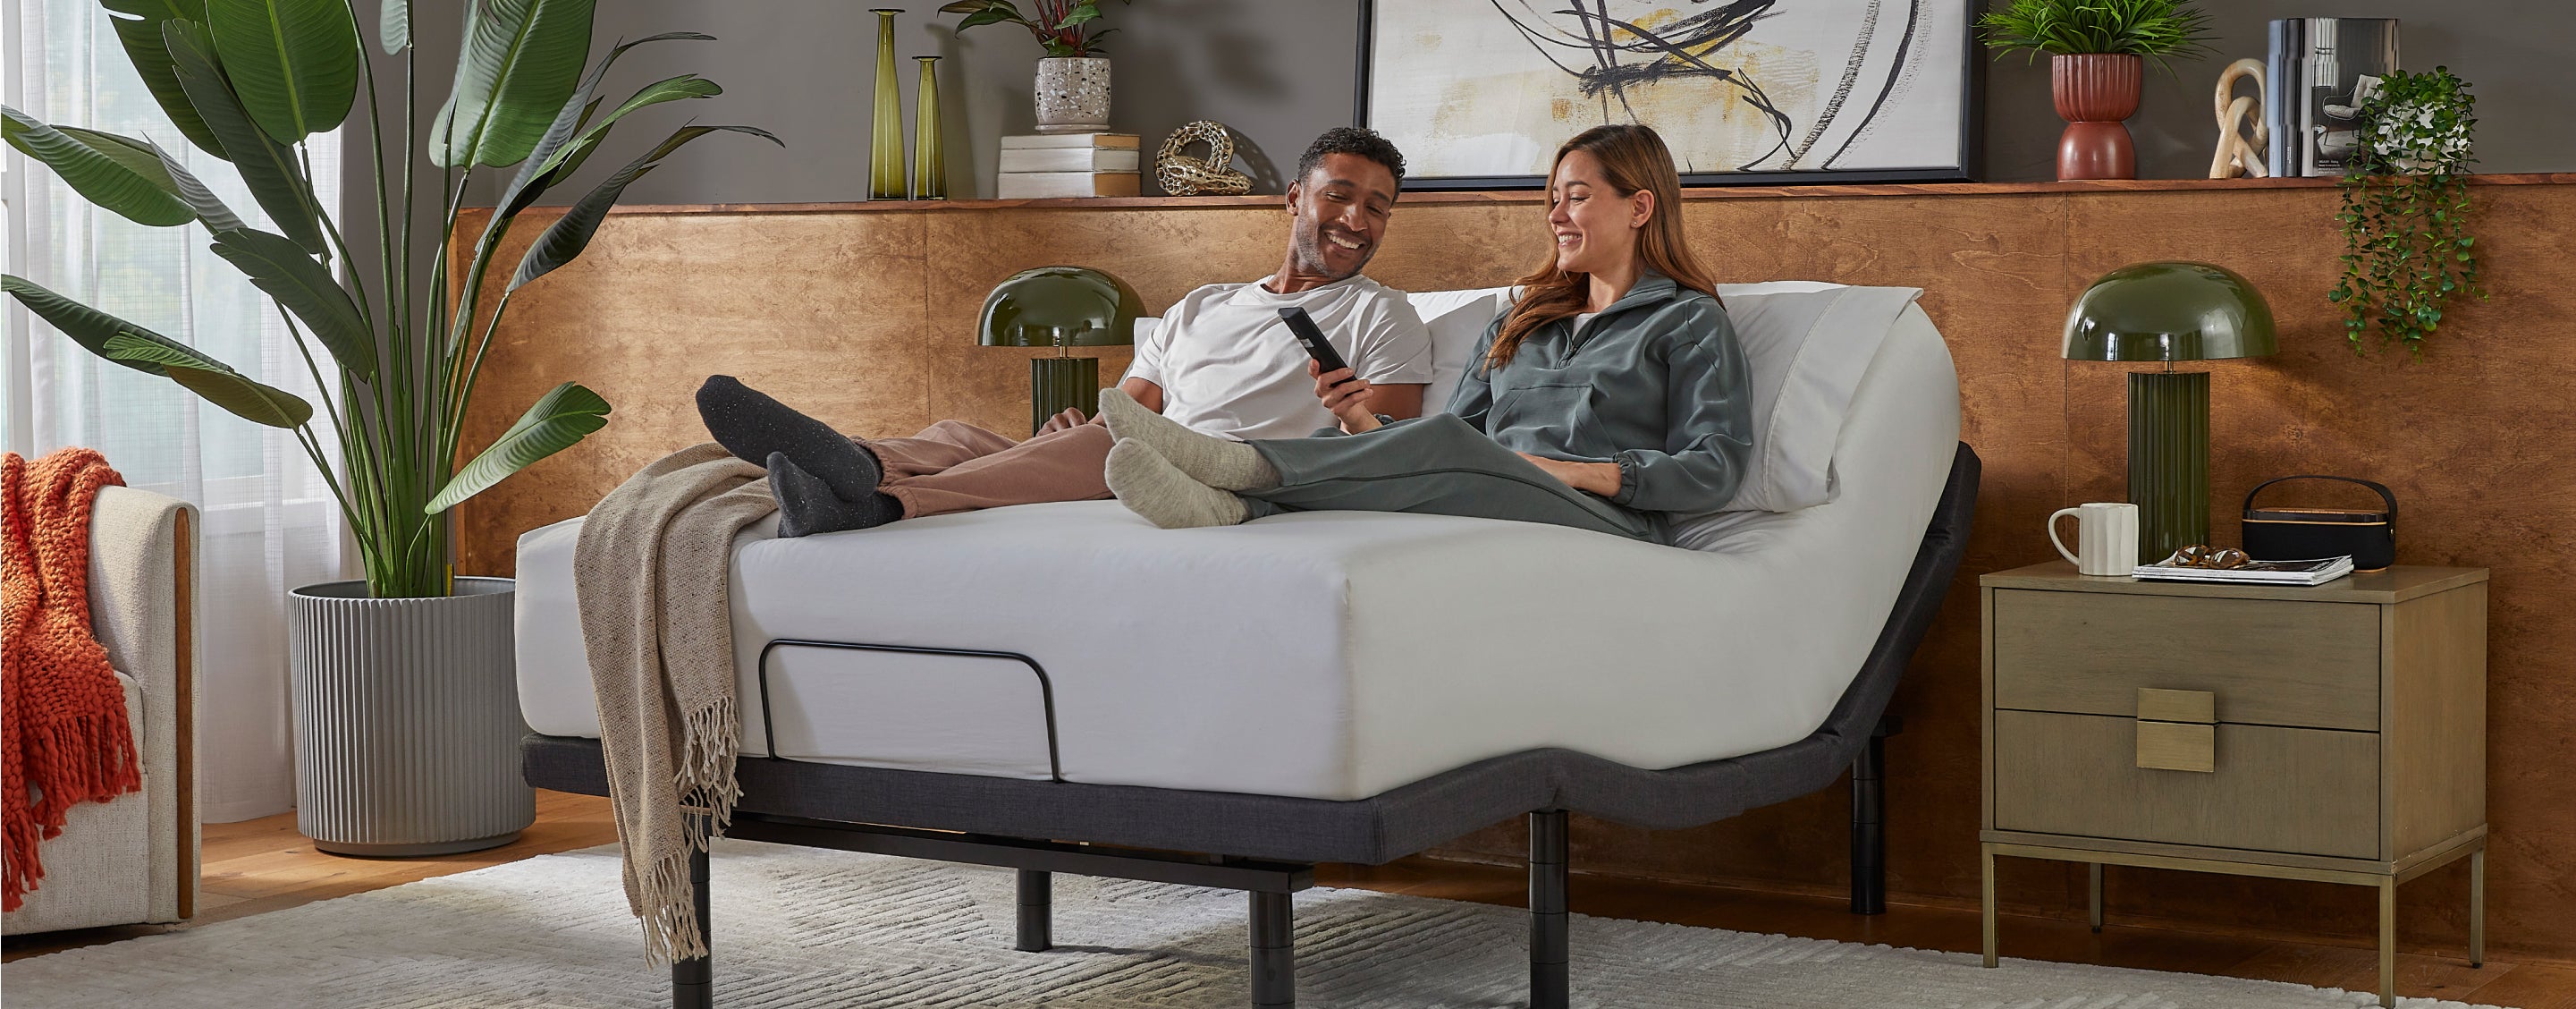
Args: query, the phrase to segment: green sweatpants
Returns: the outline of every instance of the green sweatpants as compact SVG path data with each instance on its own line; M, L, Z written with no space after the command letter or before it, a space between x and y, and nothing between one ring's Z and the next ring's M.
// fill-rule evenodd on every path
M1564 484L1452 414L1396 422L1356 436L1332 432L1309 438L1248 441L1281 474L1280 486L1241 494L1254 518L1291 511L1354 510L1425 513L1548 523L1652 541L1658 540L1657 521L1648 513L1632 510Z

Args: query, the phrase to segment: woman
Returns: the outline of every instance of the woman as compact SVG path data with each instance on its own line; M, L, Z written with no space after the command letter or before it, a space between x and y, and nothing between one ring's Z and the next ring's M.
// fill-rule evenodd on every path
M1708 274L1689 252L1679 218L1679 181L1667 148L1651 128L1612 124L1585 131L1559 147L1549 179L1550 254L1542 266L1520 281L1522 296L1488 331L1446 414L1390 424L1358 423L1348 436L1238 442L1197 434L1145 409L1114 389L1102 392L1102 413L1117 442L1107 459L1106 483L1122 502L1164 528L1234 524L1278 512L1333 509L1419 512L1543 522L1650 540L1659 536L1662 516L1716 511L1734 495L1750 453L1748 368ZM1365 384L1352 382L1340 395L1365 398ZM1339 416L1367 415L1328 401Z

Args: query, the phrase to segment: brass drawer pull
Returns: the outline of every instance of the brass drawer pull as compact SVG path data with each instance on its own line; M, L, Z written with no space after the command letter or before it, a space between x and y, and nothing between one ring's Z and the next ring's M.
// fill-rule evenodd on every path
M2208 773L2214 772L2214 725L2140 720L2136 724L2136 747L2135 764L2137 768Z
M2214 694L2210 692L2139 688L2136 717L2142 720L2210 724L2214 724Z

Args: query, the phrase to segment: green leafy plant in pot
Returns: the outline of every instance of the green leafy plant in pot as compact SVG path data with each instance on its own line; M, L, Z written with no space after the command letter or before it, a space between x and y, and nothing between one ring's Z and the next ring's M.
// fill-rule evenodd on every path
M2347 338L2356 354L2366 352L2365 334L2376 327L2382 344L2399 343L2420 357L2424 340L2441 326L2445 305L2463 292L2486 297L2468 221L2473 209L2467 180L2473 160L2474 100L2468 85L2442 66L2425 73L2395 72L2381 79L2359 109L2365 140L2342 180L2339 217L2346 243L2342 275L2327 297L2344 308Z
M1098 27L1101 0L1032 0L1035 16L1025 15L1013 0L956 0L939 8L944 13L964 14L956 29L960 31L989 24L1010 23L1026 27L1043 47L1048 57L1039 61L1035 86L1036 122L1040 133L1077 133L1105 131L1108 122L1111 69L1098 42L1117 30Z
M2058 146L2058 179L2128 179L2136 176L2134 143L2123 122L2137 111L2142 89L2144 60L2153 59L2170 74L2169 57L2207 54L2208 16L2187 0L2013 0L1979 18L1990 49L2051 55L2052 94L2057 113L2069 123Z
M572 381L558 385L472 460L458 467L461 431L487 346L516 291L579 257L621 192L684 145L715 130L777 138L749 126L683 126L600 180L544 229L487 306L485 280L514 221L543 195L567 184L630 114L653 105L719 94L718 85L691 73L653 82L610 106L596 92L611 64L635 45L710 36L672 32L618 45L588 71L594 0L470 0L449 98L428 123L417 121L411 0L381 0L378 43L404 62L398 113L381 113L376 68L361 43L355 0L101 0L125 53L180 138L235 167L266 221L237 213L155 141L42 122L0 106L5 139L94 204L148 227L204 226L217 254L273 299L323 400L320 408L182 343L16 276L0 277L0 287L87 350L119 365L166 377L239 418L295 432L352 527L365 580L297 588L290 601L300 826L328 851L421 855L504 843L533 817L532 797L516 772L515 739L523 731L511 693L509 580L450 577L448 508L604 426L611 405ZM315 196L309 138L337 128L363 139L373 167L374 259L357 261L334 211ZM456 278L444 254L470 226L460 218L469 179L498 171L508 180ZM445 223L435 242L416 242L412 209L426 201ZM340 449L329 459L315 425L328 424ZM424 284L411 268L414 253L434 256Z

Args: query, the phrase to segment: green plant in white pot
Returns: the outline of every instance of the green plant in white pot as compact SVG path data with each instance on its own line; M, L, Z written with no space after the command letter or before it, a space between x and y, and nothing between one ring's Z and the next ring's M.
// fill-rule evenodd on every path
M1111 91L1111 65L1098 43L1116 30L1098 26L1101 0L1032 0L1033 16L1023 14L1014 0L956 0L940 7L941 12L964 14L957 27L959 31L988 24L1013 23L1028 29L1048 55L1039 61L1034 87L1036 127L1040 133L1083 133L1107 130Z
M683 126L592 186L538 236L489 305L484 281L516 219L546 194L568 184L626 116L648 106L720 93L715 83L689 73L657 81L610 106L595 92L610 64L635 44L709 36L674 32L620 45L588 70L594 0L471 0L462 7L465 40L446 103L428 123L411 113L418 52L410 45L411 0L381 0L379 42L405 61L398 113L380 114L375 63L362 49L354 0L101 0L127 56L181 138L235 167L266 221L237 213L155 141L45 123L0 106L6 140L96 205L149 227L204 226L216 253L272 298L323 398L320 408L177 341L16 276L0 277L0 287L90 352L124 366L165 377L250 422L292 430L328 483L355 537L365 581L299 588L293 601L301 827L338 850L388 854L506 841L533 813L513 759L518 717L511 689L508 580L451 578L448 508L605 425L609 403L571 381L539 398L509 430L460 467L460 436L485 349L514 292L579 257L620 193L683 145L720 129L777 139L750 126ZM356 262L334 209L316 198L308 139L336 128L364 141L374 165L372 263ZM468 180L508 169L507 182L460 275L451 278L445 251L457 237ZM419 241L409 223L421 202L441 209L438 241ZM436 257L423 284L411 268L414 253ZM328 424L339 458L329 458L315 425ZM430 794L406 807L400 793L416 786Z

